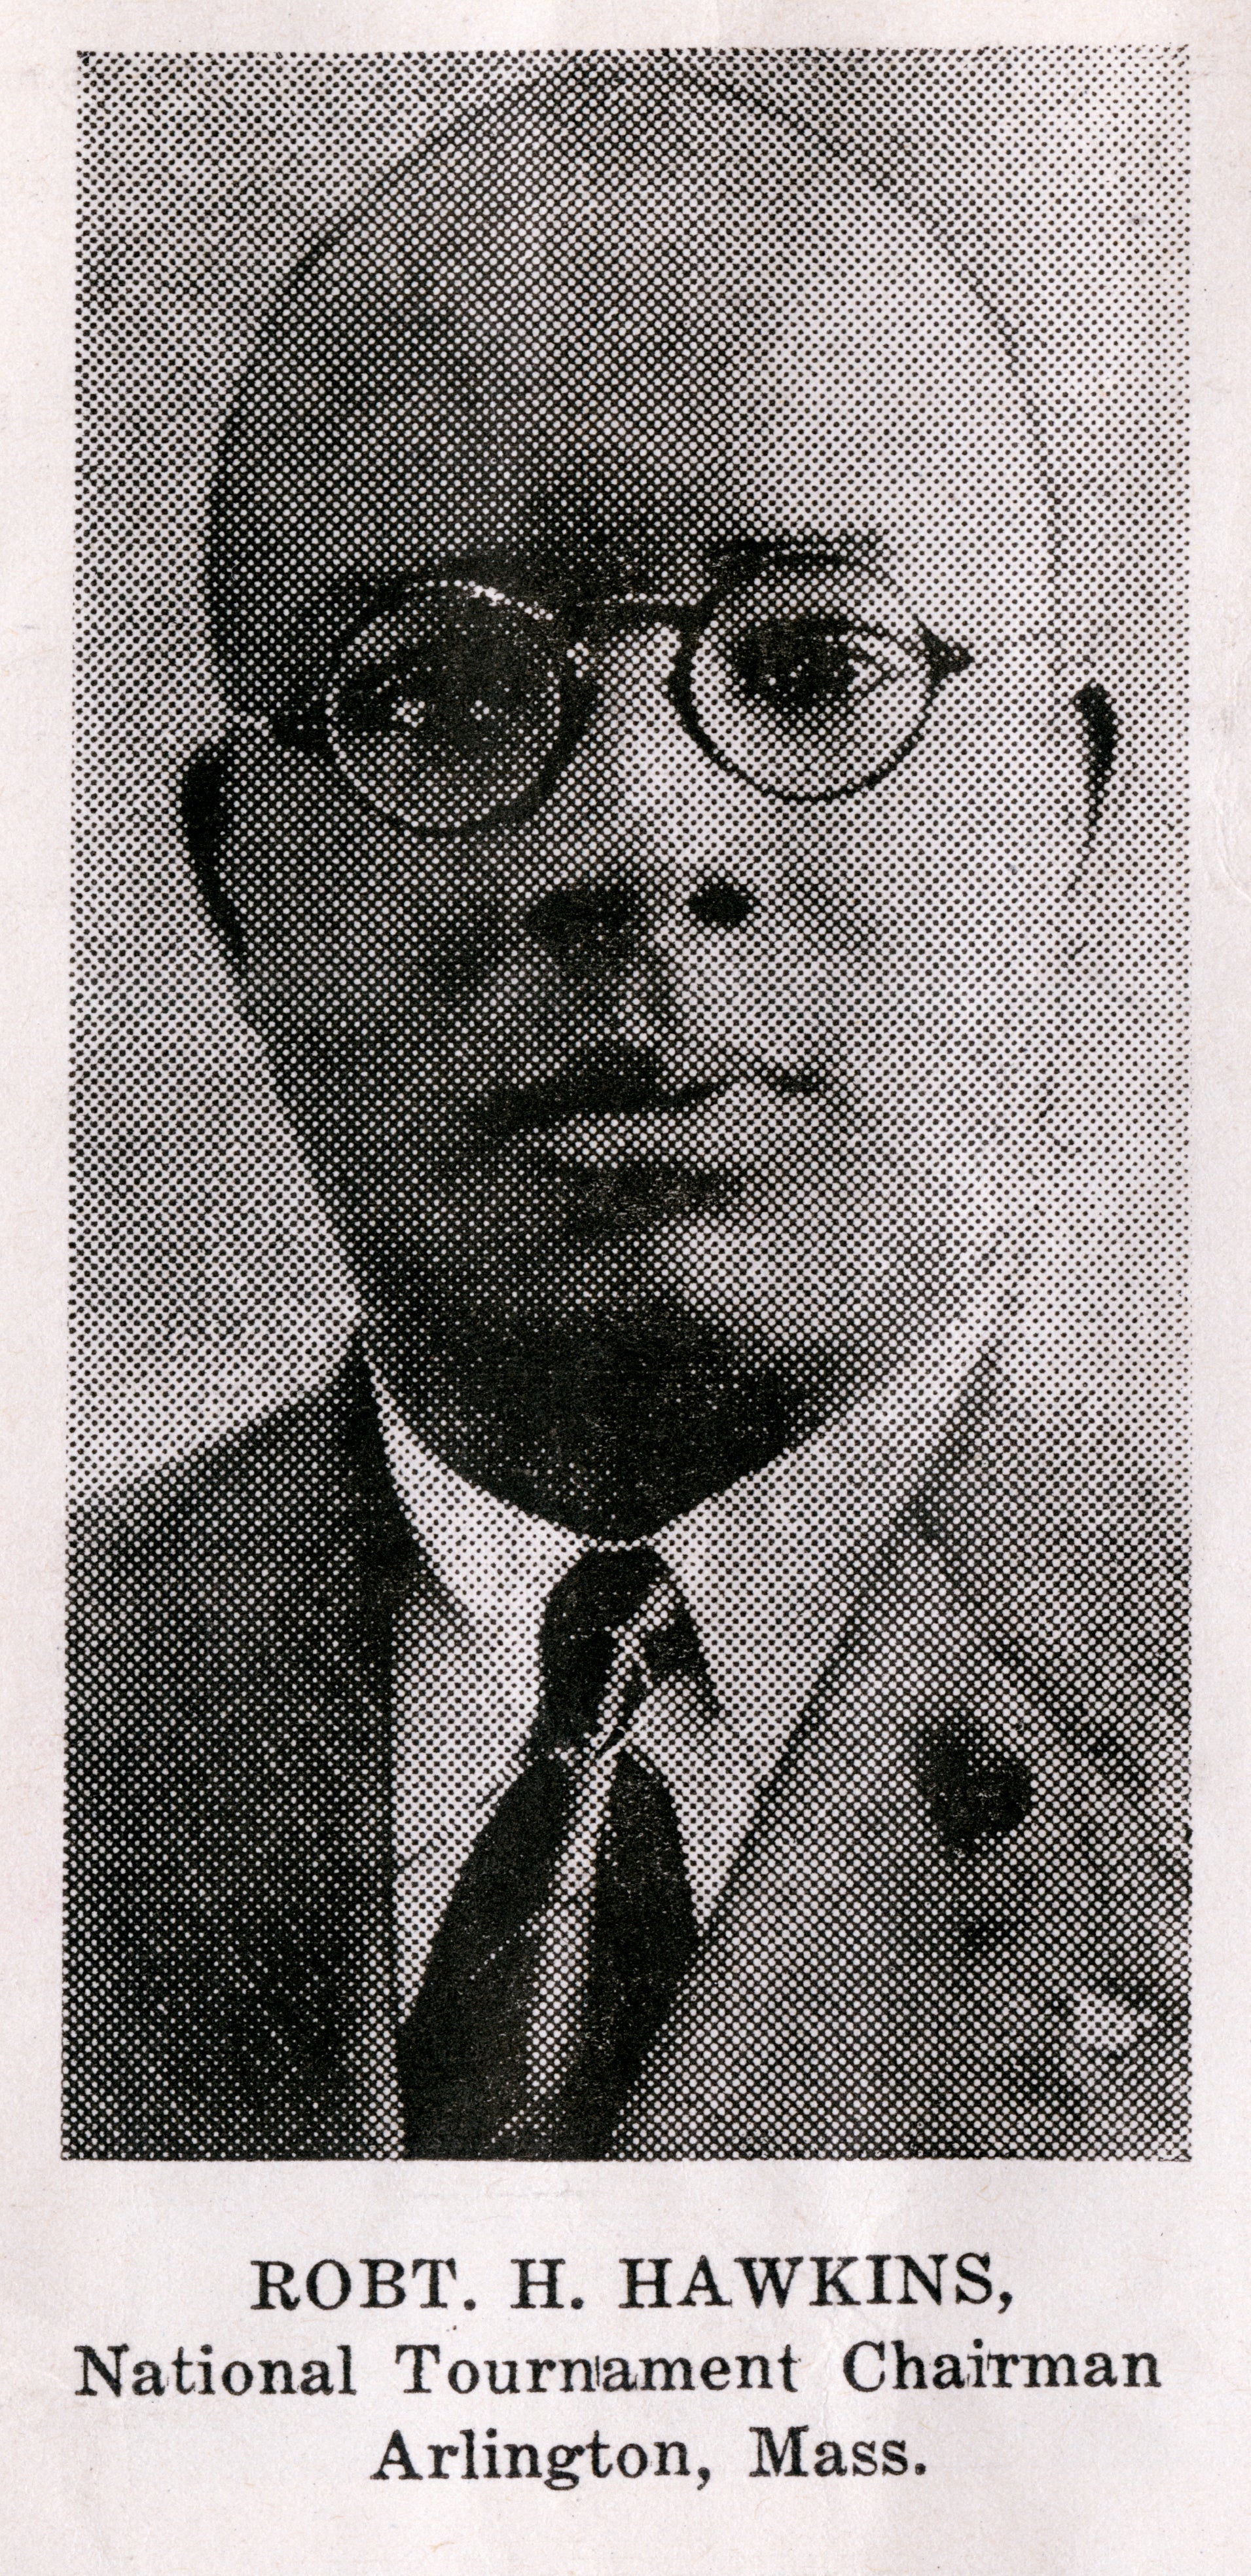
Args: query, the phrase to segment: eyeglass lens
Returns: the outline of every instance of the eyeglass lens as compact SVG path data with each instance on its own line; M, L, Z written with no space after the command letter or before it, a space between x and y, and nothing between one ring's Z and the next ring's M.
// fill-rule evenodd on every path
M900 602L849 570L781 570L732 592L716 606L697 645L689 675L689 705L699 733L716 756L763 790L800 801L820 800L868 783L899 756L924 718L933 682L924 637Z
M562 744L572 666L559 637L537 612L450 579L424 586L362 627L339 659L327 700L330 743L342 771L371 806L428 834L471 830L539 793ZM867 784L900 757L923 721L935 681L925 635L893 592L853 567L772 567L717 600L678 671L674 693L691 729L713 757L766 793L799 801L821 801Z
M348 777L371 806L427 832L454 834L526 799L545 770L561 733L563 698L560 658L541 623L523 609L449 584L418 591L398 608L378 616L357 634L339 663L327 702L331 746Z

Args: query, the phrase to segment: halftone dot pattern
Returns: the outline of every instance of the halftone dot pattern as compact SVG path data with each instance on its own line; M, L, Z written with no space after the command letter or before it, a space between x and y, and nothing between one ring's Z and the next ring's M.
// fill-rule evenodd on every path
M1177 1121L1181 55L1164 49L1019 49L953 54L88 59L80 1091L87 1105L80 1289L85 1484L73 1586L66 2152L101 2157L1155 2157L1186 2154L1184 1628L1166 1139ZM160 274L161 380L179 332L184 436L150 437L121 167L213 221L175 231ZM1063 347L1063 316L1099 209L1120 249L1120 340ZM1059 176L1047 274L1004 254L1022 155ZM104 956L117 825L163 858L110 976ZM954 136L981 118L980 203L957 203ZM157 541L176 520L207 614Z

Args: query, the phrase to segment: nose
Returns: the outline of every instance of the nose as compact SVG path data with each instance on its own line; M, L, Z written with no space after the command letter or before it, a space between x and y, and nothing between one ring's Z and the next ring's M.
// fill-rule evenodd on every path
M741 926L751 912L755 899L753 894L726 877L717 876L704 879L689 896L688 910L701 927L711 929L733 929Z
M644 904L640 890L619 879L578 881L551 890L527 909L526 924L530 937L546 955L563 965L619 962L629 956L637 944L643 924Z
M551 890L527 909L526 924L531 939L556 963L577 969L623 963L636 953L644 935L648 907L642 890L619 878L578 882ZM738 928L746 921L756 900L752 893L723 875L703 877L687 897L685 910L701 929L719 931Z
M608 641L597 661L589 721L551 809L542 856L547 882L524 910L530 938L574 973L629 969L652 952L681 950L689 957L741 928L756 907L761 815L747 811L747 795L711 765L682 722L670 688L679 634L660 619Z

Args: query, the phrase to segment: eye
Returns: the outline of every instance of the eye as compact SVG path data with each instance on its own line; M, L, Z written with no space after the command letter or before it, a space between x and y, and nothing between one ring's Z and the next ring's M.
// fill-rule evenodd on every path
M377 738L396 725L410 725L417 730L428 722L437 692L438 674L430 660L411 660L404 666L380 662L357 672L345 682L338 696L338 718L345 735L362 740Z
M345 676L337 696L337 719L345 740L370 741L394 733L473 751L493 729L532 722L537 681L542 695L547 676L546 656L537 668L532 638L495 631L488 616L472 620L450 617L417 647L397 647L385 658L365 662Z
M326 702L332 750L347 776L370 805L423 831L437 833L471 828L530 795L555 750L562 720L561 680L546 632L532 614L504 600L450 582L433 585L369 622L345 652Z
M771 709L778 718L849 712L875 691L914 676L918 660L909 647L873 629L858 626L842 618L809 614L771 617L754 622L728 638L724 648L731 688L739 700Z
M920 732L936 682L927 635L882 584L860 580L858 589L848 568L817 566L774 572L719 601L692 655L686 682L686 703L705 744L722 763L764 790L799 802L840 796L881 777L900 760Z

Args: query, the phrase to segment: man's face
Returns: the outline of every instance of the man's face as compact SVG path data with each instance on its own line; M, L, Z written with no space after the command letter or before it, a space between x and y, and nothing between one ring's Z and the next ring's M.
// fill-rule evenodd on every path
M1041 503L1006 372L953 289L939 299L892 232L847 241L771 240L746 312L728 321L714 257L702 289L652 276L636 331L623 326L619 276L644 216L621 188L584 221L566 204L561 259L503 279L489 247L446 332L458 360L346 429L292 587L313 604L299 693L346 701L335 655L386 587L411 579L443 613L449 580L568 620L578 722L538 796L484 816L466 785L461 829L432 831L420 798L396 821L334 763L251 736L237 749L227 883L242 920L246 1003L370 1303L389 1326L466 1343L571 1335L717 1354L732 1368L836 1363L854 1383L950 1309L1017 1212L1038 1016L1085 821L1076 725L1056 708ZM925 718L882 776L786 767L767 728L780 722L846 735L848 697L907 684L903 650L936 654ZM672 691L683 610L750 576L768 606L728 682L756 700L715 707L701 742ZM496 720L490 686L469 670L465 722ZM395 723L425 722L410 688Z

